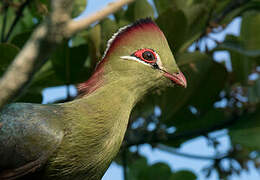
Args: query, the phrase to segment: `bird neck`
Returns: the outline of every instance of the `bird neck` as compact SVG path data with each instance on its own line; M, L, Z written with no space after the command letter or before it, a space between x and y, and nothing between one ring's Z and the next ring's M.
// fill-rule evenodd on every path
M127 75L125 76L121 76L117 73L110 72L112 73L104 73L101 79L101 82L97 81L92 81L96 86L96 83L102 83L94 91L80 98L68 103L63 104L65 111L68 116L65 120L67 124L69 124L70 129L75 129L75 131L71 130L69 134L66 137L68 144L65 144L61 150L73 156L74 152L78 152L78 161L72 161L79 164L71 164L76 167L81 166L81 162L90 162L90 167L85 167L93 174L97 174L101 177L109 165L120 149L128 123L129 116L134 106L153 85L151 82L140 79L140 75L135 75L135 73L131 76ZM75 146L75 142L79 142L80 146Z

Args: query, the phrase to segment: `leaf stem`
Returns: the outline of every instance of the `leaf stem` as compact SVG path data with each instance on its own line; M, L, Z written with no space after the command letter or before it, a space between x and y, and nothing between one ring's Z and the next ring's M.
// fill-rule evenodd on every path
M128 180L127 173L127 148L124 148L122 154L122 158L123 170L124 180Z
M1 42L4 42L4 38L6 26L7 17L7 13L9 8L9 4L4 1L3 3L4 3L3 7L4 6L3 10L4 10L3 22L2 27L1 38Z
M12 24L11 25L11 26L3 42L7 42L9 40L10 36L14 29L16 25L22 16L23 12L25 8L30 2L32 0L26 0L25 2L21 4L16 14L16 16Z
M209 156L204 156L193 154L191 154L180 152L174 148L169 147L161 144L160 143L157 147L161 150L169 152L175 154L179 156L183 156L184 157L196 159L203 160L218 160L222 159L227 158L229 154L227 153L221 154L223 155Z

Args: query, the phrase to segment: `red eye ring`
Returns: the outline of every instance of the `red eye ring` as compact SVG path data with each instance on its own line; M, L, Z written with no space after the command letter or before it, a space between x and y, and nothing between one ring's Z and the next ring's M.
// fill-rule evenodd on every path
M144 48L145 49L141 49L135 52L133 55L139 59L147 63L156 63L157 59L157 55L156 54L152 49ZM147 57L148 54L150 58L147 58L145 60L144 56L146 56Z

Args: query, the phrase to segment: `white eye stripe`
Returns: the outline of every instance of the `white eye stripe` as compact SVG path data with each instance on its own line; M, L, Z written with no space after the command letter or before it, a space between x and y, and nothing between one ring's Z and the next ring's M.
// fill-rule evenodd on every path
M127 60L133 60L148 66L152 66L150 64L146 63L138 58L137 58L133 56L121 56L120 58Z

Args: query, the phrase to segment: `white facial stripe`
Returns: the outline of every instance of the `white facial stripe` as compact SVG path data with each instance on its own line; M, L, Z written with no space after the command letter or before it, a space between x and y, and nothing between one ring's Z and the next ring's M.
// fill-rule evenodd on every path
M133 60L148 66L152 66L150 65L147 63L146 63L143 61L133 56L121 56L120 58L127 60Z

